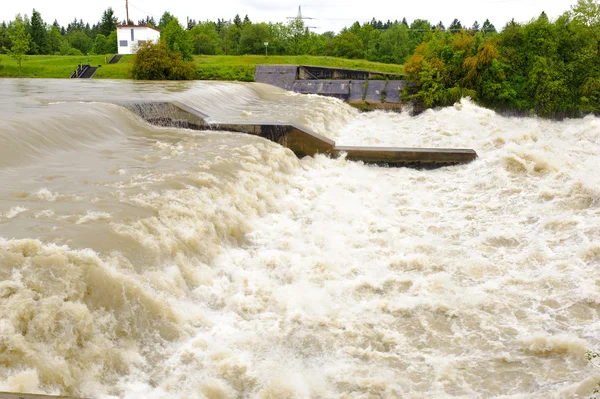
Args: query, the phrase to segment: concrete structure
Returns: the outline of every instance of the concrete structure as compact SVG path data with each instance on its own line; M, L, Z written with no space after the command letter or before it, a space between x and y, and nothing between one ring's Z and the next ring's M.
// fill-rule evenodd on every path
M384 102L385 98L384 92L386 84L386 81L380 80L373 80L368 82L368 84L365 96L365 101L370 103L379 102Z
M477 158L476 152L471 149L455 149L368 147L338 147L333 140L322 136L303 127L293 124L266 122L268 123L209 123L207 115L193 108L178 102L156 102L138 103L132 102L120 104L138 115L150 123L160 126L170 126L200 130L222 130L256 135L275 142L292 150L298 157L313 156L320 153L332 156L340 156L343 152L349 160L360 161L370 164L424 168L431 168L468 163Z
M402 105L400 94L405 85L405 81L398 75L384 73L355 70L309 66L271 65L258 65L255 71L255 81L272 85L287 90L305 94L316 94L339 98L351 103L362 105L361 109L367 109L380 108L394 110L401 109Z
M134 54L137 50L138 46L146 42L158 42L160 35L160 31L155 28L147 26L127 25L118 25L117 28L118 54L124 55L125 54Z
M255 71L255 82L264 83L279 87L285 90L291 91L294 83L298 77L298 66L290 65L257 65Z
M386 96L385 101L389 103L401 103L400 96L401 93L404 89L405 85L405 81L401 80L389 80L386 89Z
M343 80L298 80L293 83L292 90L295 92L306 94L317 94L326 96L339 98L347 101L350 96L350 85L351 81Z

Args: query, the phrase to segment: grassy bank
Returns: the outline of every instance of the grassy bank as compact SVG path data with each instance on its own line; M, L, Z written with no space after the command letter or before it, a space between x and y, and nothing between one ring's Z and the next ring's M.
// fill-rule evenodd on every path
M196 56L197 79L204 80L224 80L253 81L255 66L262 64L290 64L334 67L393 73L403 73L401 65L377 63L361 60L353 60L331 57L301 56ZM101 65L94 77L96 79L129 79L133 56L124 56L118 64L106 64L112 55L96 55L92 56L28 56L23 60L21 77L32 78L68 78L80 62L92 64L92 66ZM14 60L5 55L0 55L0 77L19 77L17 65Z

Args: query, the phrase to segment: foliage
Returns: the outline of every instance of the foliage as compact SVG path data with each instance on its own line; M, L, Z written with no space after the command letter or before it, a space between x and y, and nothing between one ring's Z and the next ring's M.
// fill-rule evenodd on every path
M193 49L194 54L202 54L213 55L222 53L221 46L221 38L220 38L215 24L209 21L205 21L195 25L189 32L192 37Z
M140 46L135 56L132 71L132 75L134 79L147 80L182 80L193 79L195 74L194 64L183 59L181 54L170 49L165 41L161 41L157 43L148 42Z
M115 31L118 23L118 18L114 14L114 10L110 7L104 11L100 22L98 26L98 33L106 37L110 35L111 33Z
M538 18L521 25L511 20L499 35L487 19L481 31L464 31L451 33L438 31L429 33L404 65L404 71L408 79L416 82L416 86L405 88L404 99L418 99L426 107L450 105L462 96L468 95L485 106L497 109L514 111L525 114L535 114L546 117L576 116L583 112L600 112L600 65L597 61L596 40L589 33L590 21L565 14L552 23L544 12ZM591 0L580 0L586 4Z
M11 43L11 48L4 48L7 54L17 62L19 74L20 75L22 71L22 62L25 55L29 49L31 39L30 35L26 33L23 19L19 13L15 18L15 19L11 28L8 33Z
M45 24L39 12L34 9L32 15L30 23L30 31L31 39L30 54L47 54L49 51L47 39L47 32Z
M165 27L161 32L160 39L166 43L166 45L170 51L179 53L184 60L188 61L192 59L192 54L193 44L188 32L183 29L176 17L172 17Z
M269 26L265 23L249 24L243 28L240 36L238 52L240 54L263 54L265 50L264 42L269 42Z
M354 34L348 30L343 30L341 34L335 37L332 42L332 55L339 57L348 58L353 59L364 58L365 54L364 43Z

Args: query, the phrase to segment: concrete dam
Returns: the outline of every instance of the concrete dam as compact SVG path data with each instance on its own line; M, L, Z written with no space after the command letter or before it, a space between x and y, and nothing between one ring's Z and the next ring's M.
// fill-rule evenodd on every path
M257 65L255 72L255 82L269 84L286 90L304 94L317 94L341 99L352 104L365 103L380 108L388 108L399 109L402 105L400 95L406 84L400 75L367 71L309 66L285 65Z

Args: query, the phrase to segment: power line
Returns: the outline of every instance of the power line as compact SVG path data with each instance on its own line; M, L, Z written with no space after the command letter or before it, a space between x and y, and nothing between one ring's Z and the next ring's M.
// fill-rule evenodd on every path
M154 14L153 14L142 9L141 9L130 2L129 5L141 12L158 19L160 19L161 18Z

